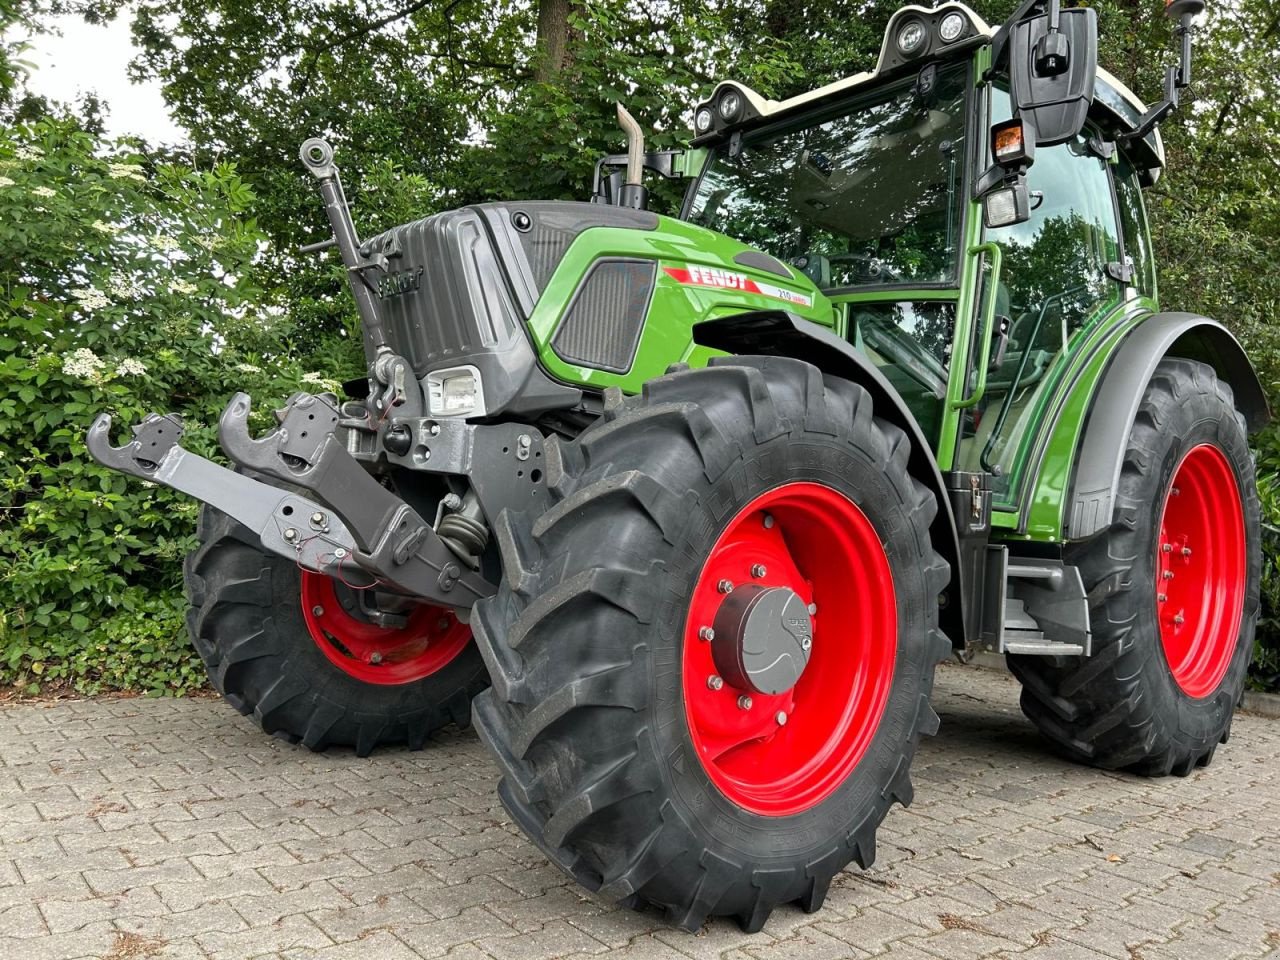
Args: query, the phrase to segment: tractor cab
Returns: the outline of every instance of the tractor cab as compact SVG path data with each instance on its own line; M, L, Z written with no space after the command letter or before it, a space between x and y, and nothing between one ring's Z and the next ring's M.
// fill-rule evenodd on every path
M1096 65L1096 22L1085 8L1057 12L1058 33L1049 34L1049 14L996 31L962 3L947 3L935 8L903 7L889 21L876 68L784 101L770 100L739 84L724 81L695 109L692 145L706 152L700 176L686 197L682 218L758 247L801 271L837 306L840 332L874 362L906 401L937 453L941 468L990 474L999 523L1018 526L1048 439L1033 427L1087 344L1136 310L1156 308L1156 278L1140 189L1158 179L1165 156L1158 131L1141 128L1148 109L1124 84ZM1044 91L1029 82L1044 37L1058 36L1054 55L1066 60Z

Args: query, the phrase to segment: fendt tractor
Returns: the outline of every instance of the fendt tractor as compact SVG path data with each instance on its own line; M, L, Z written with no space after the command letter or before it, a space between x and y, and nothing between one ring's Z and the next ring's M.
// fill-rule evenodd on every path
M424 743L442 725L473 720L502 774L498 792L511 817L546 856L585 887L693 930L718 915L756 932L779 903L817 911L838 871L874 861L876 831L892 802L909 803L916 741L940 724L930 700L936 664L953 652L1000 651L1022 686L1022 709L1053 747L1079 762L1151 776L1186 775L1227 740L1249 658L1259 604L1259 502L1247 435L1270 417L1263 390L1240 344L1213 319L1161 309L1142 193L1160 177L1165 152L1157 129L1190 81L1192 33L1203 0L1168 0L1178 47L1160 103L1149 107L1098 65L1096 12L1030 0L996 29L960 3L903 7L890 18L876 68L779 102L729 80L693 108L689 149L646 152L637 123L620 107L628 152L600 160L590 202L492 202L438 214L359 240L328 143L308 139L300 159L317 184L362 322L367 374L335 393L291 395L264 437L249 430L250 398L237 393L219 420L219 443L235 470L183 450L179 418L152 413L116 448L105 413L88 430L88 448L101 464L204 500L197 547L185 564L190 634L222 696L268 732L314 749ZM690 181L678 218L651 213L645 175Z

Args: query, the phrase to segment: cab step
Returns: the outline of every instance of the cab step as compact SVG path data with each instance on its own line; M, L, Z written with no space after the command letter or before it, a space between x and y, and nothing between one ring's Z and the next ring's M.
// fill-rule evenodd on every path
M988 549L986 586L980 643L996 653L1024 656L1089 656L1092 651L1088 604L1079 570L1059 560L1021 557L1011 558L1006 545L990 545Z

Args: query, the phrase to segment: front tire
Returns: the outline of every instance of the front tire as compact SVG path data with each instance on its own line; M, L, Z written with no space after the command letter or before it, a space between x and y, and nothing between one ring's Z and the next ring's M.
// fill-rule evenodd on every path
M497 532L506 574L498 595L478 605L472 622L494 686L474 702L474 720L504 774L498 791L511 816L553 861L586 887L634 906L660 906L671 921L694 931L710 916L733 915L747 931L758 931L777 904L798 900L806 911L819 909L832 877L852 859L866 868L875 857L875 832L893 801L911 801L909 770L918 736L935 732L938 720L929 703L935 665L951 648L937 626L939 594L949 580L948 564L933 550L928 530L938 507L933 494L907 473L909 442L901 430L875 417L865 391L794 360L734 357L651 381L640 397L609 396L605 417L572 443L547 446L547 471L555 503L533 523L505 514ZM770 635L787 650L762 659L724 642L734 623L756 623L743 610L776 601L783 629ZM798 680L763 675L784 659L796 666ZM803 669L794 658L812 633L811 658Z
M471 700L487 683L484 666L466 625L457 622L450 611L425 606L411 613L403 629L382 628L359 618L353 592L323 575L303 571L291 560L265 551L245 527L207 505L202 509L198 530L199 546L185 559L184 578L189 605L187 631L205 664L211 684L240 713L253 718L265 732L316 751L332 746L350 746L362 757L383 744L406 744L412 749L422 748L428 735L452 722L467 725Z
M1106 532L1073 548L1066 559L1080 567L1091 606L1093 648L1091 658L1008 657L1009 667L1022 684L1022 710L1051 742L1071 758L1097 766L1155 776L1188 774L1196 765L1208 765L1218 745L1228 739L1233 712L1241 697L1259 609L1260 555L1260 514L1254 466L1243 421L1229 389L1208 365L1169 357L1160 363L1148 386L1128 440L1112 524Z

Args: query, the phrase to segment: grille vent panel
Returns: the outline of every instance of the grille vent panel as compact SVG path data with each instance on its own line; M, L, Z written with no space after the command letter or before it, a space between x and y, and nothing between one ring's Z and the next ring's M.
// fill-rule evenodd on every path
M642 259L604 258L595 262L579 286L552 340L553 349L563 360L610 372L625 373L632 365L654 287L657 267L656 261Z

